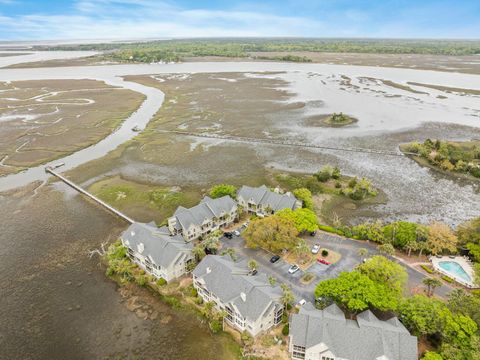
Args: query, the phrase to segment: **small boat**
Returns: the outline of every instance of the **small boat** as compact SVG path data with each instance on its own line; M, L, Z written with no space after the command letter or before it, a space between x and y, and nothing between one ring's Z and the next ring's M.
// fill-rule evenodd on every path
M140 132L141 130L141 128L137 125L135 125L132 129L132 131L136 132Z
M58 163L52 166L52 169L56 169L65 165L65 164L63 161L62 163Z

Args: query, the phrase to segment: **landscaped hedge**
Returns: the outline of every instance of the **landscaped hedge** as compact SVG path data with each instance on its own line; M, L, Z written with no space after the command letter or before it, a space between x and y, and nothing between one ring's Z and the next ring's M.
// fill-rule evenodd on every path
M454 281L453 279L445 275L441 276L441 278L445 281L449 283L453 283Z
M341 236L345 236L345 234L342 230L334 228L334 227L326 225L318 225L320 231L321 230L327 232L336 234Z
M432 274L435 272L430 266L426 265L421 265L422 269L424 269L427 273Z

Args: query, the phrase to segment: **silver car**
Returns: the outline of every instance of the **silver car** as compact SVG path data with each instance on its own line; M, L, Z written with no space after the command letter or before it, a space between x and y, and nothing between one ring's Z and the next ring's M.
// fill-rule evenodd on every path
M312 254L316 254L318 253L320 249L320 245L319 244L315 244L312 248L311 250Z

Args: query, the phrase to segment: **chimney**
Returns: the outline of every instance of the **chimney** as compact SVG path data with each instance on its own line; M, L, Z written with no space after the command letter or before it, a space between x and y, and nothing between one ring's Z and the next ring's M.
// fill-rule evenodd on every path
M208 274L212 272L210 271L212 271L210 267L208 267L206 269L206 273Z
M242 293L241 291L240 296L244 303L246 300L246 295L243 291Z

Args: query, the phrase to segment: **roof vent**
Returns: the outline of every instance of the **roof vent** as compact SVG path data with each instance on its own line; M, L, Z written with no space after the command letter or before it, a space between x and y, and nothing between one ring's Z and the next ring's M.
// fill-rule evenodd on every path
M246 295L243 291L242 293L241 291L240 296L244 303L245 301L246 303Z
M212 269L209 267L206 268L206 272L207 274L211 273Z
M135 236L135 232L133 231L131 231L131 236Z

